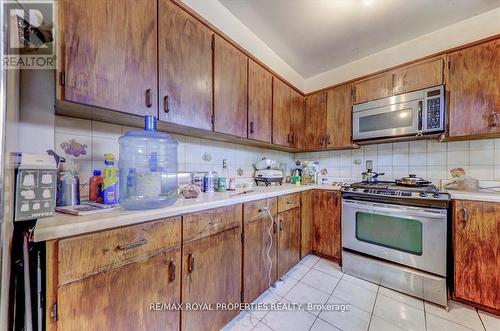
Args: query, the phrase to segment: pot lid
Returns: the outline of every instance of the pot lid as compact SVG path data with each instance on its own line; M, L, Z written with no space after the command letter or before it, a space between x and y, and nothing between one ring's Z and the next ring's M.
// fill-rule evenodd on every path
M409 176L401 178L401 179L395 181L399 184L419 185L423 185L430 184L431 182L420 177L417 177L416 174L409 174Z

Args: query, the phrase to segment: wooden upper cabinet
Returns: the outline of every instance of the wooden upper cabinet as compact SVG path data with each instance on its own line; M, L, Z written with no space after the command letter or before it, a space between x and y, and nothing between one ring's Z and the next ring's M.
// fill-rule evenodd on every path
M361 103L372 100L379 99L393 95L393 74L390 72L372 76L360 81L354 83L355 94L354 101L355 104Z
M215 34L214 39L214 131L244 138L247 138L247 71L248 59L246 55L221 37Z
M272 126L272 74L255 62L249 58L248 69L248 138L270 143L271 142Z
M304 149L304 138L305 116L305 101L303 96L299 93L292 89L291 92L291 114L290 118L291 140L291 147L298 149Z
M491 136L498 136L500 132L500 39L495 40L448 54L448 68L446 85L449 120L449 137L466 139L470 136L486 137Z
M304 144L306 149L317 149L325 147L326 137L325 133L326 131L327 101L327 92L320 92L306 97L305 126Z
M405 66L394 71L394 81L393 94L399 94L426 88L443 84L443 76L444 58L440 56L427 60Z
M62 16L61 70L64 75L64 82L60 89L59 97L64 100L139 115L157 115L157 0L63 0L61 4Z
M57 330L71 331L90 330L179 330L180 324L180 312L175 310L155 311L149 311L150 303L180 304L181 285L180 280L180 248L162 253L155 256L135 262L68 284L58 287L57 300Z
M347 84L332 89L327 92L327 120L326 124L327 130L326 146L329 147L339 148L352 146L352 107L353 103L352 96L352 88L351 84Z
M191 127L208 130L212 129L211 117L212 113L212 43L213 33L205 26L170 0L160 0L158 20L159 30L158 54L159 66L159 118L165 121Z
M300 208L294 208L278 214L278 269L278 277L281 277L299 262L300 254Z
M500 204L496 203L473 201L453 200L453 229L452 233L454 254L454 296L459 299L478 304L500 312Z
M286 146L290 146L291 142L291 128L290 123L291 113L291 88L286 84L280 80L274 77L273 80L273 107L272 105L273 113L273 143L279 145Z

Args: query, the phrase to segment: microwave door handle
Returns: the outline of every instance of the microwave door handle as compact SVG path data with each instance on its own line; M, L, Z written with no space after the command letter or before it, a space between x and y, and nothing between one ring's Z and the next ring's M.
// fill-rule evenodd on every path
M418 102L418 130L420 134L422 133L423 129L423 101L421 100L419 101Z

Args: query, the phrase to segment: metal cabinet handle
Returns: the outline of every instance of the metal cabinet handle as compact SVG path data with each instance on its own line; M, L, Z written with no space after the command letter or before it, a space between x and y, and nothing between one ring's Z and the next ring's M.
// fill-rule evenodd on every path
M267 207L262 207L261 209L260 207L258 211L260 212L264 212L269 210L269 208Z
M145 92L145 105L147 108L151 108L152 106L152 102L151 95L152 91L151 89L147 89Z
M287 201L286 204L288 205L292 205L293 203L293 201Z
M170 98L167 94L165 97L164 95L163 105L164 111L165 113L169 113L170 109Z
M498 114L499 113L493 112L490 116L489 126L492 127L497 127L499 123L498 118Z
M320 146L323 146L324 142L324 137L320 137L322 138L319 138L319 142Z
M283 229L283 221L281 220L279 220L279 230L282 231Z
M464 207L462 208L463 210L463 221L465 224L468 220L469 216L468 208Z
M127 244L122 245L118 245L117 248L118 250L122 250L123 251L132 249L137 248L146 244L147 242L147 240L143 239L139 240L139 241Z
M291 144L294 144L295 138L295 134L293 133L291 133Z
M250 122L250 134L253 134L254 132L254 123L252 122Z
M194 270L194 255L191 253L189 253L188 256L188 273L192 273Z
M277 224L274 220L273 225L273 233L274 235L277 231Z
M331 143L331 138L329 134L327 137L327 145L330 145Z
M169 282L171 282L175 280L176 274L176 264L174 260L172 258L169 263Z

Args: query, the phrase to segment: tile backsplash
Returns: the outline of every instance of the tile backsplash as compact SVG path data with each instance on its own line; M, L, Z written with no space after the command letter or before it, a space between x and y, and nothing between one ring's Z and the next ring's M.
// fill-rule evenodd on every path
M142 129L101 122L79 119L63 116L56 116L55 123L55 150L59 155L77 162L79 166L79 175L82 188L81 195L86 197L87 193L86 184L94 169L104 169L104 153L113 153L118 160L119 150L118 138L124 133L130 130L138 130ZM174 134L179 144L178 149L178 167L179 171L195 172L200 171L216 171L220 174L224 173L230 177L235 177L239 180L247 180L253 176L254 170L252 165L264 157L274 159L286 164L290 170L294 163L294 154L289 153L234 144ZM223 171L222 165L225 158L227 163L227 169Z
M327 169L329 175L346 178L361 179L361 174L365 169L365 160L373 160L374 171L386 173L379 179L386 180L392 180L406 176L410 173L414 173L421 177L432 180L435 184L440 185L445 181L451 180L450 170L457 167L463 167L467 174L477 179L490 181L495 180L500 180L500 139L488 139L486 140L478 140L442 143L435 141L425 141L403 142L362 146L360 149L324 152L303 153L295 154L295 158L318 160L322 169Z

